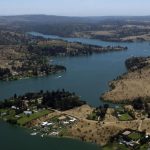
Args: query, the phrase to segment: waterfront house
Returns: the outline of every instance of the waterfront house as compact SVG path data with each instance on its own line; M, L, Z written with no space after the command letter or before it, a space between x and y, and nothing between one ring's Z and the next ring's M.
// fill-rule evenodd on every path
M27 115L31 115L32 113L32 111L24 111L24 114Z
M43 126L47 126L48 124L48 122L42 122L41 126L42 125Z
M16 106L12 106L11 108L16 110L18 108Z

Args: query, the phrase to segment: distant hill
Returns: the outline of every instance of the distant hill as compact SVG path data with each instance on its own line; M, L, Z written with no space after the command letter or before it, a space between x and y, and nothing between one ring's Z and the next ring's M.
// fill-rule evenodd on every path
M65 23L69 22L80 23L95 23L103 21L114 20L121 20L128 21L126 20L143 21L150 21L150 16L110 16L90 17L72 17L62 16L46 15L19 15L15 16L0 16L0 22L6 22L10 23L15 22L32 22L53 24L54 23Z
M43 24L45 23L49 24L62 23L93 23L91 22L98 23L96 22L104 20L111 17L74 17L60 16L44 15L20 15L18 16L0 16L0 22L8 22L6 23L21 22L19 23L24 22L29 23L34 22Z
M63 36L68 36L75 32L92 31L97 31L101 30L103 25L113 25L118 26L126 24L137 24L135 23L141 24L146 23L144 24L150 23L150 16L140 16L135 17L123 16L125 17L117 16L89 17L72 17L62 16L42 15L20 15L16 16L0 16L0 29L3 30L14 30L23 32L27 32L34 31L43 33L52 34Z

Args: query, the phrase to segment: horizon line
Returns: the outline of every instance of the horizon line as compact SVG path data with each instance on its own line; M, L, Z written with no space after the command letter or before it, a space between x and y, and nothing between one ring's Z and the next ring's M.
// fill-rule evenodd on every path
M86 17L84 18L89 17L150 17L150 15L100 15L94 16L96 15L90 16L91 15L85 16L74 16L76 15L68 16L70 15L66 16L68 15L63 15L49 14L16 14L10 15L12 14L8 15L10 14L6 15L1 15L0 13L0 17L7 17L22 16L48 16L63 17L78 17L82 18Z

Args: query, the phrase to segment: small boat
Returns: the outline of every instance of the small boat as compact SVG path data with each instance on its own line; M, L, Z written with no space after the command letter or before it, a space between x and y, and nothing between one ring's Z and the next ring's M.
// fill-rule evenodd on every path
M55 77L57 78L61 78L63 76L57 76L59 77Z
M44 134L42 134L41 136L43 139L44 135Z
M35 132L33 133L29 134L33 136L34 136L38 134Z

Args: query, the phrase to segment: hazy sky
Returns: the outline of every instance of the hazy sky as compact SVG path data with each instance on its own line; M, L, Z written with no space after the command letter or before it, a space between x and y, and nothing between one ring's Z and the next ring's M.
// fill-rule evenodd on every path
M150 15L150 0L0 0L0 15L6 15L27 14L45 14L54 15L73 16L110 16L115 15L119 16L124 15Z

